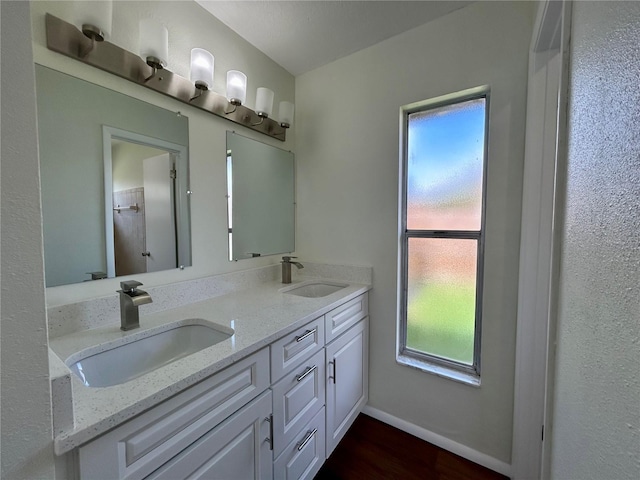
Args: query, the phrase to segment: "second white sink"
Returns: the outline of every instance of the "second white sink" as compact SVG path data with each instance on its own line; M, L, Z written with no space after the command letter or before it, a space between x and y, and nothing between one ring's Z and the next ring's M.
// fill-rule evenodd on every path
M324 281L313 281L311 282L306 282L302 285L290 287L284 290L283 293L305 297L310 298L318 298L326 296L336 292L348 286L347 284L336 283Z
M231 337L235 333L232 329L220 326L198 324L176 325L178 326L145 336L132 336L132 340L126 343L117 345L95 354L91 352L74 354L65 362L71 370L87 387L106 387L120 384L138 377L186 356L221 342Z

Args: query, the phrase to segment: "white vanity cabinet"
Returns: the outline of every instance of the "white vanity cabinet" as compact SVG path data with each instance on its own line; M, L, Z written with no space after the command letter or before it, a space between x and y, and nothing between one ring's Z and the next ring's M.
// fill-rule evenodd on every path
M368 400L368 315L367 292L342 304L303 326L277 339L269 346L241 360L78 448L77 460L81 479L197 479L312 480Z
M327 375L326 394L326 455L329 456L349 428L368 400L368 326L366 318L361 320L326 346Z

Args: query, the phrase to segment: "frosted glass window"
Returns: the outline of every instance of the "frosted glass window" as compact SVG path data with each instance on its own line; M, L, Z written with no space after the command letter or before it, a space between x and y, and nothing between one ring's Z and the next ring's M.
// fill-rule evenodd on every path
M461 239L410 238L408 245L408 278L410 287L407 293L407 348L424 352L468 365L473 365L476 293L477 240Z
M485 130L485 97L452 105L448 105L408 115L407 176L407 229L464 230L480 230L482 203L482 188Z
M398 362L477 385L480 377L480 340L484 237L485 174L487 161L487 144L489 87L479 87L473 89L402 107L401 111L403 152L400 164L402 182L400 231L401 239L399 290L400 311Z

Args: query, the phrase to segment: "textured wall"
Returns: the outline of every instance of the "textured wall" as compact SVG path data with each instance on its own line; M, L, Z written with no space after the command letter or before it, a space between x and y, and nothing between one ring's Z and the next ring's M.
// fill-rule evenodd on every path
M501 468L510 463L512 421L514 362L527 71L527 55L532 29L534 4L527 2L479 2L296 78L298 186L298 254L301 259L374 266L374 288L370 295L370 405L394 416L501 461ZM491 87L486 233L482 369L482 388L475 388L400 365L395 362L397 292L399 107L410 103L485 84Z
M35 80L31 55L29 6L27 2L0 1L2 60L1 78L2 130L2 149L1 214L2 218L1 269L2 285L1 336L1 478L9 480L23 478L53 478L53 457L46 319L44 291L42 237L40 207L38 158L36 131Z
M575 2L573 7L569 123L568 182L562 258L558 334L557 367L552 444L552 479L637 479L640 475L640 341L640 42L640 2Z

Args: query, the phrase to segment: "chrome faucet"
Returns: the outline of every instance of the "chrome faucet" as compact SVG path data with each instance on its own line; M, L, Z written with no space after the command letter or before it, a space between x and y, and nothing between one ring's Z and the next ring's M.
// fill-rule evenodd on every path
M305 268L302 264L298 262L292 262L290 260L298 257L284 256L282 258L282 283L287 284L291 284L291 265L295 265L298 269Z
M121 330L126 331L140 327L139 320L139 314L138 307L145 304L152 303L152 298L147 292L136 289L143 284L134 280L120 282L121 290L117 291L120 295Z

